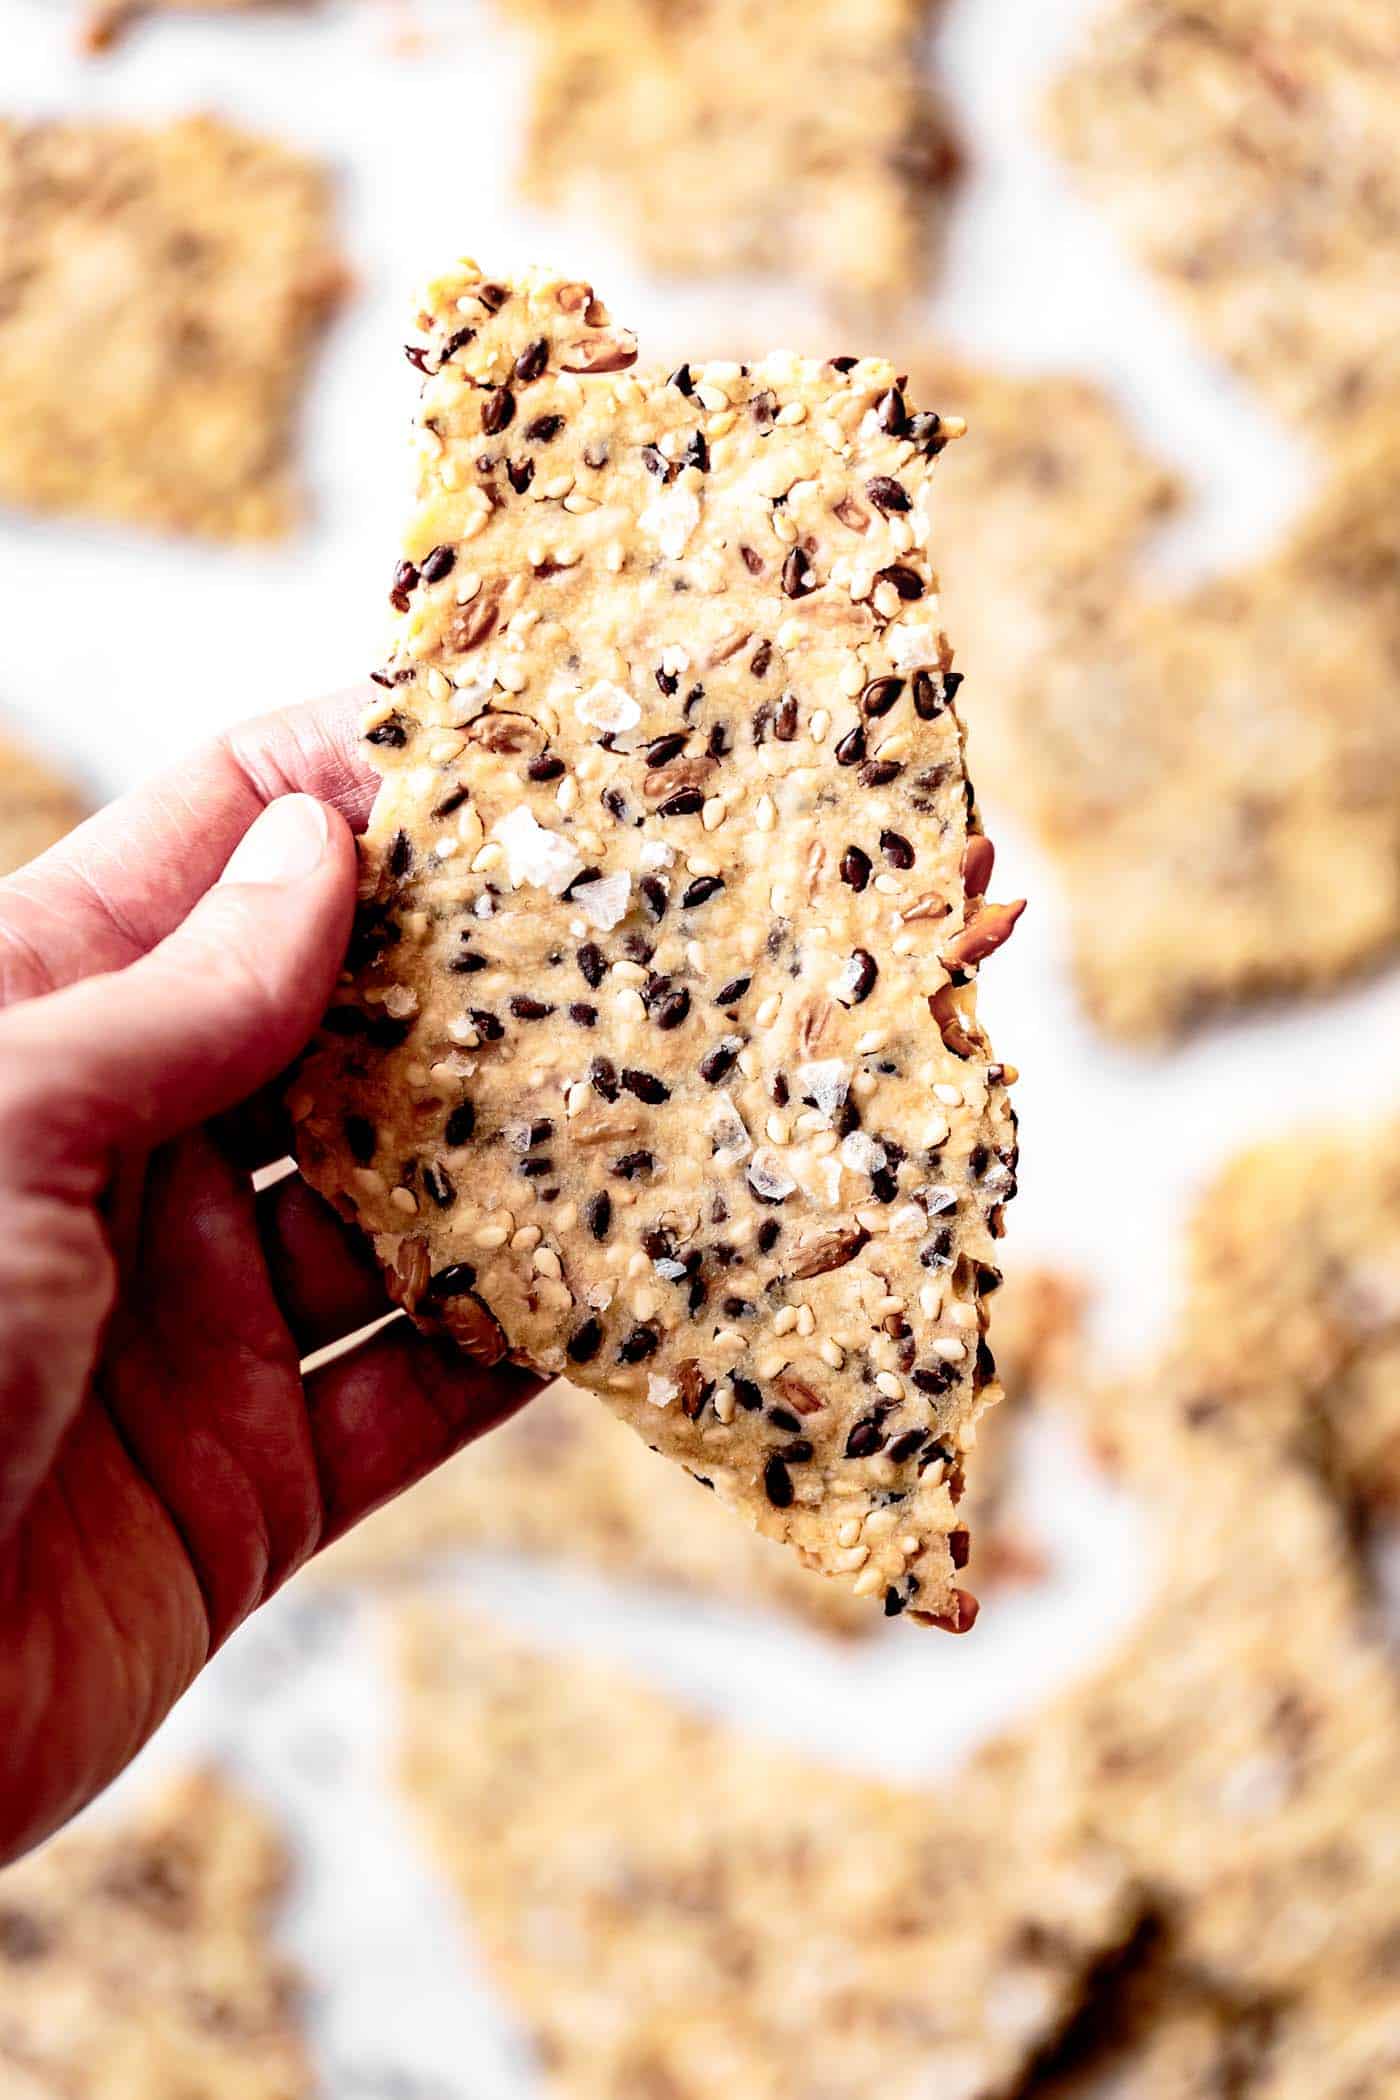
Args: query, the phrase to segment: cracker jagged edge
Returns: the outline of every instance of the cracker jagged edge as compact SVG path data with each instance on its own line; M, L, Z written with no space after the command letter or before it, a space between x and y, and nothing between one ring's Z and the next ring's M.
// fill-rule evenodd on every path
M919 495L933 460L960 426L911 409L888 362L793 358L635 375L636 345L584 285L536 272L509 286L465 263L432 286L421 318L418 504L390 593L400 619L364 732L383 778L366 842L362 904L345 984L292 1094L302 1170L375 1240L400 1302L488 1363L509 1356L591 1386L644 1435L806 1559L901 1610L961 1631L976 1605L952 1580L967 1552L955 1505L977 1415L994 1395L982 1300L1015 1170L1014 1114L974 1008L976 967L1007 935L1019 908L986 903L992 851L977 826Z

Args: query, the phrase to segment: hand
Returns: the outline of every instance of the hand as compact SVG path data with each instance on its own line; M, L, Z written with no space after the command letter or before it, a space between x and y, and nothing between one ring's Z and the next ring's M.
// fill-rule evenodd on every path
M508 1367L488 1374L397 1320L349 1351L305 1373L305 1358L393 1311L369 1253L295 1174L254 1193L252 1172L289 1152L275 1082L317 1025L345 951L356 897L352 826L365 820L375 784L356 753L354 695L269 717L233 732L159 784L115 804L0 887L0 1861L37 1841L101 1789L130 1759L226 1637L312 1553L526 1399L537 1382Z

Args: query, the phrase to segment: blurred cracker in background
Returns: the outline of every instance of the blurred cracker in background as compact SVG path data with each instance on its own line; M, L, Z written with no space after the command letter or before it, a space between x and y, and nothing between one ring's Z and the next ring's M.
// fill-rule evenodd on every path
M404 1616L400 1656L407 1718L402 1772L435 1859L460 1897L504 1992L534 2035L550 2090L577 2100L665 2094L667 2099L868 2100L871 2094L963 2100L1003 2093L1070 2018L1092 1965L1131 1933L1137 1910L1125 1876L1074 1828L1073 1806L1044 1795L985 1796L970 1810L957 1775L924 1792L840 1774L687 1713L663 1696L591 1665L509 1646L469 1619L423 1606Z
M805 1569L779 1543L750 1532L689 1476L665 1463L593 1396L559 1380L512 1419L352 1532L314 1565L318 1578L335 1582L396 1580L415 1575L433 1558L455 1551L512 1551L543 1559L577 1561L607 1576L786 1611L831 1633L872 1633L880 1623L866 1603L823 1575ZM971 1536L972 1565L987 1581L1027 1580L1044 1571L1041 1553L1016 1514L1012 1493L1017 1425L1026 1406L1073 1361L1081 1306L1073 1285L1051 1271L1012 1274L991 1301L991 1337L1006 1398L979 1417L975 1468L960 1510Z
M1197 0L1115 0L1054 92L1050 113L1055 141L1130 243L1182 301L1208 342L1291 418L1345 427L1360 409L1400 381L1400 15L1392 0Z
M980 365L928 344L902 352L916 397L967 418L968 437L945 452L930 498L942 609L967 688L970 767L980 795L1022 806L1033 756L1008 743L1009 700L1054 650L1067 630L1091 634L1123 598L1146 540L1180 502L1180 484L1141 446L1109 395L1091 381L1060 373L1015 374Z
M86 811L76 788L0 732L0 877L6 876L48 848L80 822Z
M330 188L325 171L296 153L210 117L193 117L159 128L74 121L28 122L0 119L0 502L26 508L67 511L222 539L265 539L287 533L301 510L292 460L298 399L312 347L348 284L333 238Z
M90 53L104 52L112 48L135 24L148 15L179 13L214 13L251 12L254 8L284 7L310 4L310 0L102 0L89 13L81 28L81 48Z
M1303 1128L1240 1153L1209 1183L1188 1228L1189 1283L1169 1367L1138 1391L1116 1386L1083 1394L1092 1435L1106 1457L1140 1485L1179 1465L1216 1464L1242 1424L1283 1462L1302 1460L1331 1489L1348 1519L1367 1531L1400 1521L1400 1121L1378 1116L1366 1126Z
M9 2100L54 2100L60 2095L102 2096L102 2100L193 2100L196 2094L242 2100L311 2100L317 2088L296 2020L294 1979L272 1947L272 1926L287 1867L281 1841L259 1807L215 1775L197 1774L172 1783L131 1817L78 1827L7 1870L0 1884L0 2088Z
M1172 600L1135 594L1070 634L1023 679L1009 715L1017 777L1067 893L1077 974L1089 1012L1108 1033L1140 1042L1165 1039L1221 1007L1270 995L1323 991L1390 955L1400 938L1400 402L1358 429L1319 503L1270 557Z
M926 283L928 255L959 161L947 114L925 78L925 43L937 7L922 0L688 0L499 0L504 10L530 27L539 56L522 177L527 196L538 204L590 212L630 242L646 265L664 276L762 272L815 284L846 308L895 302Z

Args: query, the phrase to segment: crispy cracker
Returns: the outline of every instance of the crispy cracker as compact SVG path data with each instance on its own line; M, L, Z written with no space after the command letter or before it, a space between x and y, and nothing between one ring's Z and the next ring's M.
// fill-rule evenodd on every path
M286 533L300 509L292 461L298 395L311 348L345 286L333 243L325 171L287 148L202 116L155 128L105 123L0 121L0 501L26 508L74 512L217 538L262 539Z
M915 2100L992 2100L1068 2018L1088 1965L1131 1927L1131 1894L1094 1847L1069 1839L1058 1803L1011 1798L988 1816L963 1815L955 1786L945 1800L828 1771L684 1713L660 1695L583 1664L518 1651L458 1615L423 1609L405 1619L402 1655L407 1708L404 1778L439 1862L462 1898L502 1987L534 2035L553 2090L576 2100L666 2093L668 2100L708 2100L721 2091L753 2100Z
M270 1917L285 1872L282 1846L261 1811L221 1781L205 1774L173 1784L136 1816L107 1827L89 1823L60 1837L0 1877L0 2088L8 2095L99 2095L105 2100L190 2100L205 2093L232 2100L310 2100L316 2085L294 2018L292 1979L270 1944Z
M956 1506L962 1459L992 1379L980 1329L1016 1153L1005 1079L975 1018L975 968L1009 933L1019 907L985 903L988 860L965 773L918 497L947 434L936 415L912 410L885 361L770 360L636 375L636 345L583 286L536 274L507 287L464 265L433 286L423 317L420 502L391 591L401 619L365 737L383 779L370 826L351 972L292 1096L302 1170L375 1240L401 1302L487 1363L507 1354L585 1385L764 1531L898 1612L965 1628L976 1604L953 1580L968 1543Z
M1270 559L1174 601L1140 599L1028 676L1012 709L1017 756L1068 896L1078 978L1093 1016L1114 1035L1156 1040L1227 1004L1272 993L1324 990L1391 952L1400 929L1400 416L1362 432L1321 502Z
M934 11L927 0L864 0L855 19L844 0L695 0L681 8L666 0L517 0L507 10L529 19L539 57L523 176L528 195L547 206L576 205L628 239L651 268L678 276L731 272L806 278L846 305L903 298L923 283L931 229L942 217L957 163L948 117L923 73L922 44Z
M1054 95L1051 118L1058 144L1135 248L1180 299L1208 342L1291 417L1348 426L1359 410L1400 383L1400 19L1389 0L1215 0L1115 0Z
M588 1394L560 1380L517 1416L346 1536L314 1568L331 1581L392 1579L419 1569L435 1555L462 1549L508 1550L551 1559L578 1559L610 1576L776 1607L838 1634L866 1633L877 1622L858 1598L807 1570L773 1541L743 1531L677 1468L665 1465ZM1015 1427L1025 1404L1061 1364L1078 1312L1076 1294L1058 1275L1013 1270L993 1302L990 1332L1006 1397L980 1421L975 1468L960 1511L972 1536L973 1570L979 1579L1026 1579L1039 1571L1039 1555L1008 1503Z
M0 735L0 878L12 872L59 840L81 820L84 811L80 797L68 782L48 768L29 752Z

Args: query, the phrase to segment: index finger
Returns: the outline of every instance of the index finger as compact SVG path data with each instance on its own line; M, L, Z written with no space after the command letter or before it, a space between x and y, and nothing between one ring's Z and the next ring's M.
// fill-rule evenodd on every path
M224 733L171 772L109 805L0 886L0 1007L130 963L170 933L217 878L244 832L269 802L286 793L304 792L335 805L357 831L366 821L378 781L364 755L357 724L374 690L366 686L250 720Z

